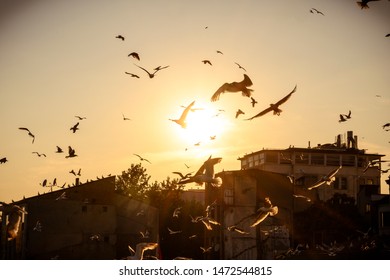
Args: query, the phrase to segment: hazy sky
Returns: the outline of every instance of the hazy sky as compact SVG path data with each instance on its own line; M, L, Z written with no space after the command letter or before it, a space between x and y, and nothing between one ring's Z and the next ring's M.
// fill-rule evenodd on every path
M81 182L110 174L117 175L139 161L134 152L151 161L142 163L154 182L177 177L172 171L195 172L210 155L223 158L214 171L241 169L238 157L264 148L283 149L289 146L304 147L334 142L336 135L352 130L358 137L358 146L368 152L390 155L390 134L381 127L390 121L390 37L385 37L390 31L390 1L370 2L370 9L361 10L355 1L293 1L287 0L273 1L247 0L235 1L185 0L169 1L36 0L0 1L0 158L6 157L9 161L0 165L0 201L16 200L48 191L39 184L46 178L50 184L56 177L58 185L74 183L76 177L68 172L81 169ZM258 102L253 109L249 99L238 93L224 93L217 102L210 102L211 95L225 82L241 81L245 72L252 81L253 96ZM256 114L289 93L296 84L298 89L281 108L283 112L279 117L270 114L248 121L243 120ZM188 128L184 129L170 120L179 118L184 108L193 101L199 110L188 114ZM150 70L158 66L170 66L151 79L136 64ZM353 118L339 124L339 114L347 114L351 109ZM77 158L65 158L69 145L76 150ZM28 127L35 136L35 142L23 131L18 127ZM140 53L140 61L127 55L132 52ZM235 113L239 108L246 113L235 119ZM79 130L74 133L69 129L78 122ZM56 146L62 147L66 153L56 154ZM314 7L325 15L309 12ZM46 153L47 157L39 157L32 152ZM124 72L136 73L140 78L131 77ZM212 66L201 63L206 59L211 60ZM125 41L115 38L119 34L125 37ZM75 115L87 117L79 121ZM246 72L234 63L244 66ZM132 120L123 121L123 115ZM389 174L383 174L383 181Z

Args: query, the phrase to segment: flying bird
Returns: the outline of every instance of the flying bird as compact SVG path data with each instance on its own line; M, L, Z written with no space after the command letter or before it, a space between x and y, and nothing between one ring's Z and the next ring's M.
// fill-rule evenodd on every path
M121 35L117 35L115 38L121 39L123 41L126 39Z
M220 95L225 92L242 92L242 96L250 97L253 90L252 89L248 89L249 86L254 85L253 84L250 78L245 74L244 73L244 78L242 81L238 82L225 83L220 87L216 91L211 98L212 103L213 102L219 100Z
M248 234L250 233L238 227L233 225L234 226L229 226L226 228L230 231L236 232L242 234Z
M275 216L278 212L278 206L274 206L268 197L266 197L265 200L264 206L259 208L257 211L257 216L255 220L250 226L250 227L254 227L259 224L263 221L269 216Z
M151 243L141 242L143 243L138 243L136 246L136 248L134 256L129 256L125 258L128 260L143 260L143 256L145 251L150 250L154 250L158 245L158 243ZM134 251L133 248L132 250Z
M382 128L385 129L388 127L390 127L390 123L387 123L383 125Z
M341 165L330 172L326 175L322 176L318 181L311 186L306 189L311 190L320 186L323 184L325 184L330 185L334 180L335 182L335 176L339 171L342 167Z
M27 131L29 136L32 137L32 143L34 143L35 139L35 135L31 133L31 131L27 128L23 127L19 127L20 130L24 130Z
M181 180L183 180L189 178L191 176L192 172L188 173L184 175L180 172L178 172L176 171L171 173L176 174L180 176Z
M125 71L125 74L132 76L130 77L140 78L138 75L128 72Z
M180 184L184 184L193 182L199 185L203 185L203 183L210 183L213 187L218 187L222 185L222 179L218 177L215 177L214 170L214 165L221 162L222 158L218 157L219 158L211 158L211 155L202 165L196 173L196 174L178 182Z
M287 95L283 98L274 104L270 104L270 106L256 115L246 120L251 120L257 117L263 116L264 115L268 113L273 111L273 114L279 116L282 111L283 110L279 109L279 106L286 102L296 90L297 86L295 86L293 90Z
M59 146L56 146L56 150L57 148L56 153L63 153L62 147L61 149Z
M183 232L181 230L175 231L171 229L169 227L167 228L169 232L169 234L174 235L172 234L177 234Z
M43 154L36 152L31 152L37 154L38 158L39 157L43 156L46 157L46 154L42 153Z
M79 127L79 123L78 121L75 125L70 128L70 130L72 130L74 134L78 129L79 131L78 125Z
M255 104L259 103L252 97L251 98L250 96L251 100L252 107L255 107Z
M181 208L183 207L178 207L176 208L175 208L172 215L174 218L178 218L180 213L181 213Z
M124 116L124 114L122 114L123 120L127 121L125 120L131 120L131 119Z
M149 78L154 78L155 74L159 71L168 67L170 66L167 66L163 67L159 66L155 68L153 73L150 72L144 68L135 64L138 67L143 70L148 74Z
M324 14L320 11L314 8L310 9L310 11L312 14L314 10L317 14L320 14L324 16Z
M239 68L239 69L243 69L246 73L246 69L239 64L240 63L234 62Z
M74 116L80 120L82 120L86 119L86 117L76 116Z
M205 64L208 64L212 66L212 64L210 60L203 60L201 61Z
M246 113L244 112L240 109L238 109L235 115L235 118L238 118L239 115L244 114Z
M138 60L139 62L140 60L139 54L135 52L131 52L128 56L129 58L130 56Z
M358 1L356 2L358 6L362 9L367 9L369 8L368 3L371 2L376 1L380 1L378 0L361 0L363 1Z
M148 159L144 158L141 156L137 154L133 154L136 156L142 161L147 161L145 162L151 163Z
M75 150L70 146L68 146L68 156L67 154L66 158L76 157L77 155L75 154Z
M219 50L215 51L220 54L224 54Z
M8 161L6 157L4 157L0 159L0 164L6 163Z
M349 119L351 119L351 111L350 109L348 114L340 114L340 117L339 122L344 122L348 120Z
M187 126L186 119L188 114L195 102L194 100L193 102L188 105L183 111L179 119L168 119L170 120L177 123L178 124L183 128L186 128Z

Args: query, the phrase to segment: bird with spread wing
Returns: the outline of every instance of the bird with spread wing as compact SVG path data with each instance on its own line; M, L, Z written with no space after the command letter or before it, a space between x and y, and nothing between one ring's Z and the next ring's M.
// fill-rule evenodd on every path
M282 111L279 107L281 105L287 101L296 90L297 88L297 86L295 86L293 90L287 95L274 104L270 104L270 106L262 111L256 115L246 120L251 120L258 117L262 116L268 113L273 111L273 114L279 116Z
M335 176L339 171L342 167L343 166L339 166L327 174L322 177L315 183L311 186L306 189L311 190L320 186L323 184L325 184L330 185L334 180L335 182Z
M250 226L250 227L254 227L259 224L263 221L269 216L275 216L278 212L278 206L274 206L268 196L265 199L264 206L260 207L257 211L257 215L255 220Z
M219 100L221 94L225 92L242 92L242 96L250 97L253 90L254 89L249 89L248 87L253 85L253 84L250 78L245 74L244 73L244 78L242 81L238 82L225 83L221 86L216 91L211 98L212 103L213 102Z
M183 128L186 128L187 126L186 119L188 114L195 102L194 100L193 102L186 107L183 111L179 119L168 119L170 120L177 123L178 124Z
M218 187L222 185L222 179L219 177L215 177L214 170L214 165L221 162L222 158L218 157L219 158L213 158L210 156L202 165L196 173L196 174L178 182L180 184L184 184L193 182L199 185L203 185L203 183L210 183L213 187Z

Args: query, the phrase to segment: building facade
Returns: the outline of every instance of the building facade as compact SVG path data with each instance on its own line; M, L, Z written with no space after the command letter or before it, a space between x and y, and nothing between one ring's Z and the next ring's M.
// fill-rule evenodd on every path
M115 176L102 179L58 190L24 199L15 203L25 209L28 214L24 215L19 233L16 239L8 241L4 237L6 218L3 214L3 220L1 244L1 259L120 259L131 255L128 246L135 248L137 243L144 242L158 242L159 238L158 213L157 209L148 205L119 194L115 190Z

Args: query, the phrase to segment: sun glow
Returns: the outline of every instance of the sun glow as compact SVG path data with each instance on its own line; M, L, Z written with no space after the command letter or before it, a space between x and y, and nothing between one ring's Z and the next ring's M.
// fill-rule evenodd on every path
M204 146L208 146L213 143L218 141L222 136L229 128L229 122L221 112L209 106L205 105L198 105L194 106L187 116L186 121L187 125L186 128L180 128L179 132L180 136L185 142L188 147L195 146L201 147Z

